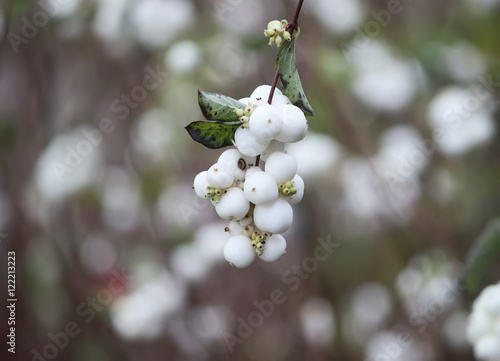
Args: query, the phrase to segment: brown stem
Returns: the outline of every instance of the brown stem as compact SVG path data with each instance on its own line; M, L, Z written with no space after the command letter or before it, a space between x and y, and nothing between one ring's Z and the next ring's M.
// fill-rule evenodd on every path
M268 103L271 104L273 99L274 94L277 84L279 77L279 68L278 68L275 73L275 74L270 92L268 100Z
M287 25L287 29L291 29L290 34L293 35L293 33L298 27L298 19L304 0L299 0L296 10L291 22Z
M287 31L288 29L292 37L294 32L298 27L298 19L304 0L299 0L293 17L286 27ZM268 100L268 103L271 104L277 84L279 77L279 67L278 65L274 78L270 92Z

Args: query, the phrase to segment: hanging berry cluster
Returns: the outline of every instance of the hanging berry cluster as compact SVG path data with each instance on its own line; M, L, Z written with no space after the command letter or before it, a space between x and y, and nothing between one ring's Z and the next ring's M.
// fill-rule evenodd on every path
M306 114L313 115L313 111L303 91L295 62L295 41L298 35L292 36L296 26L297 11L291 26L287 21L271 21L263 33L272 40L268 43L280 46L277 62L277 74L273 86L263 85L256 88L249 97L237 100L221 94L199 91L198 103L206 120L193 122L185 128L194 140L212 149L233 146L222 153L215 164L195 177L193 187L198 197L210 200L219 216L229 222L225 230L232 235L224 247L224 257L232 265L242 269L249 266L257 257L267 262L277 262L285 252L287 244L285 238L281 234L291 227L293 220L293 206L302 200L305 188L303 179L297 174L297 160L286 152L286 144L300 141L305 137L308 129ZM283 83L283 92L275 86L279 78ZM259 167L261 161L265 162L263 168Z

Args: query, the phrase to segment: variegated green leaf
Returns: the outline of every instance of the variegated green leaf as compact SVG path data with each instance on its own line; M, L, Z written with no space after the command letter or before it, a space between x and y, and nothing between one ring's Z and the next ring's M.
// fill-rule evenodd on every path
M289 42L284 42L280 49L278 56L276 65L279 69L279 73L280 79L283 85L283 94L287 96L291 101L295 105L302 109L306 114L314 115L314 112L307 98L303 89L296 64L295 49L295 44L298 34L295 34Z
M244 109L246 105L228 96L222 94L206 92L198 90L198 100L201 111L207 120L222 122L236 122L239 120L237 115L235 112L236 109Z
M208 148L212 149L216 149L233 145L234 135L241 123L220 122L206 121L195 121L186 126L185 128L193 139Z

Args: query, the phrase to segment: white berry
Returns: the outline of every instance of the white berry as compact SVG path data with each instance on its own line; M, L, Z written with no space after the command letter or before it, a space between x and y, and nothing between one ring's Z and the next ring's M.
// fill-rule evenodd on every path
M207 173L207 179L208 183L211 187L220 188L228 188L233 184L234 180L234 175L230 168L223 164L216 163L210 167Z
M269 85L261 85L254 90L250 96L251 100L251 102L257 102L262 101L266 103L267 103L268 98L271 90L271 86ZM277 88L275 88L275 91L273 97L277 94L282 95L282 92Z
M255 157L260 154L266 149L270 142L269 140L263 140L256 137L248 128L241 127L236 130L235 135L235 139L234 143L240 152L245 155L251 157Z
M296 175L297 171L297 163L296 159L292 155L282 152L275 152L268 156L265 166L265 171L274 177L274 178L278 184L283 183L292 179Z
M307 120L302 110L296 106L290 104L284 105L279 108L281 112L283 121L283 126L280 133L276 136L276 140L287 143L296 142L302 140L305 136L307 132L308 128Z
M257 205L262 204L268 203L274 201L278 196L278 188L276 182L272 176L264 172L256 172L246 179L244 187L244 193L246 198L251 202Z
M278 261L285 252L286 248L286 241L284 237L278 234L266 238L262 253L260 256L261 259L266 262L274 262Z
M227 228L230 233L232 236L241 235L243 232L243 227L241 226L239 221L231 221L228 227Z
M252 133L259 139L270 141L276 137L281 131L283 126L283 122L281 113L273 106L268 104L264 104L253 111L249 121L249 128Z
M220 201L215 204L215 208L218 215L222 218L228 220L239 220L245 217L249 210L250 205L243 192L240 188L235 187L228 189L226 193L222 195Z
M224 258L230 263L236 267L241 268L247 267L252 264L256 256L256 254L252 246L249 238L243 235L238 235L230 238L227 242L224 248Z
M272 102L271 104L276 107L279 107L287 104L291 104L291 103L290 99L286 96L282 94L276 94L276 92L273 96Z
M253 174L258 172L262 172L262 169L258 167L252 166L254 167L250 167L246 170L245 179L247 179Z
M203 198L207 198L208 186L207 175L208 171L203 171L196 175L196 176L194 180L193 186L196 193L198 197Z
M233 172L234 178L241 181L245 179L245 172L248 165L252 162L251 158L244 155L236 149L228 149L221 154L218 159L217 163L226 165Z
M293 211L291 206L288 202L281 198L277 198L276 200L270 203L255 206L254 213L254 223L261 231L272 233L283 233L290 227L293 221Z

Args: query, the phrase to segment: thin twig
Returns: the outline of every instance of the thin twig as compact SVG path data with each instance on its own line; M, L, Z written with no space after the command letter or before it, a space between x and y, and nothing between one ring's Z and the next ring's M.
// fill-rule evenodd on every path
M291 36L293 36L293 33L297 30L298 26L298 19L304 0L299 0L298 4L297 6L293 17L286 27L287 32L289 30ZM279 66L278 66L275 73L273 81L268 99L268 103L271 104L272 102L275 91L279 78ZM260 155L256 157L255 166L259 166L260 159Z
M287 30L289 30L291 36L293 36L293 33L297 30L298 26L298 19L304 0L299 0L299 2L297 6L293 17L286 27ZM270 92L268 100L268 103L271 104L277 84L279 77L279 66L277 67L274 78Z

